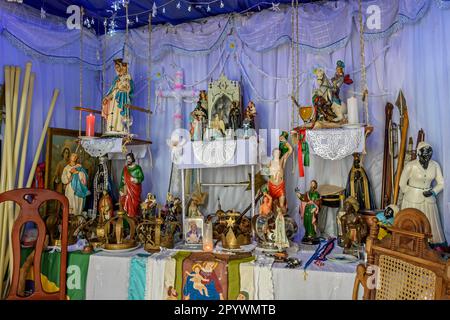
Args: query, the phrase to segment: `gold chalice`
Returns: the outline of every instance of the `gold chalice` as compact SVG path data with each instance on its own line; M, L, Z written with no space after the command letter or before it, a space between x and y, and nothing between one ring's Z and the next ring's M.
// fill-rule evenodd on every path
M311 106L300 106L298 109L299 114L301 118L304 122L305 124L309 124L313 121L314 113L314 107L310 105Z

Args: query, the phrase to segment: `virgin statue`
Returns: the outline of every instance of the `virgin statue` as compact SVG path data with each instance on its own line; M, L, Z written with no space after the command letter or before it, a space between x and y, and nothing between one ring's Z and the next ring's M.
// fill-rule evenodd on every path
M286 234L286 228L285 221L283 213L283 210L279 207L277 207L277 216L275 222L275 228L274 232L275 236L274 243L276 247L277 247L279 251L283 251L285 248L289 248L289 241Z
M62 183L65 185L65 195L69 201L69 213L73 215L81 215L85 203L85 199L90 193L87 186L88 179L88 175L86 171L78 162L78 156L76 153L72 153L70 156L69 162L64 169L61 178Z
M128 63L124 63L122 59L115 59L114 62L115 66L116 76L113 83L102 102L102 117L105 118L107 124L106 133L117 133L122 134L127 133L128 128L123 125L129 117L129 110L127 107L131 102L134 90L134 83L128 72Z
M415 208L423 212L429 220L432 231L432 237L431 241L434 246L445 245L445 239L442 228L438 209L436 201L437 195L444 189L444 180L439 163L431 160L433 152L431 145L425 142L420 142L417 148L417 159L408 162L402 172L399 185L404 194L401 209L411 208ZM434 188L431 184L435 181Z

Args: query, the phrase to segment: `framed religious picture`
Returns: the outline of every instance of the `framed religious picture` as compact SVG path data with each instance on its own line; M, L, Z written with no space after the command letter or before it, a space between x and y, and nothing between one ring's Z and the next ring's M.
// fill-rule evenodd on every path
M184 229L185 243L189 245L201 245L203 240L203 219L201 218L186 218L184 224Z
M76 152L78 155L78 162L83 167L87 174L86 186L88 190L92 190L93 181L98 163L98 159L90 156L81 146L77 149L78 143L77 143L79 132L75 130L56 128L49 128L47 132L45 170L45 188L56 191L62 194L65 194L65 186L62 180L62 176L64 169L69 163L71 154ZM60 204L55 201L55 203L49 203L46 208L46 213L59 213L61 209ZM88 196L85 202L85 209L91 206L92 199Z
M236 114L242 114L241 110L242 106L241 101L241 91L239 82L230 80L223 74L222 74L218 80L210 82L208 86L208 116L209 122L208 127L219 129L224 127L227 129L237 129L238 124L234 122L241 120L236 118ZM238 113L235 109L239 109Z

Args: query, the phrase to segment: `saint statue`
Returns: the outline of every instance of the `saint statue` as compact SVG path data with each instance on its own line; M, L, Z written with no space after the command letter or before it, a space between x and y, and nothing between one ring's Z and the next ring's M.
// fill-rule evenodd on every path
M264 193L263 200L260 206L259 210L259 214L262 216L268 216L272 211L272 198L269 193L265 192Z
M375 208L374 199L371 188L370 182L366 173L365 169L361 166L360 161L360 153L354 153L353 156L354 158L353 165L349 173L347 185L345 195L347 197L351 196L357 199L360 209L366 209L370 210Z
M417 148L417 159L407 163L402 172L399 185L404 194L401 206L401 209L411 208L415 208L423 212L430 222L432 233L431 243L435 246L447 245L443 232L436 200L437 196L444 188L444 180L440 166L438 163L431 159L433 152L431 145L425 142L420 142ZM435 181L434 188L431 184Z
M354 197L350 196L345 200L344 205L344 209L346 213L341 218L341 223L343 231L344 241L343 240L344 249L344 253L348 253L353 254L358 247L360 245L364 242L367 235L368 234L367 225L359 212L359 206L358 202Z
M283 251L285 248L289 248L289 242L286 233L286 229L284 215L282 208L278 207L277 208L277 214L275 222L275 228L274 232L275 236L274 243L276 247L277 247L279 251Z
M133 153L128 153L126 156L126 164L122 172L120 186L120 202L124 210L128 216L132 217L136 217L138 214L140 203L140 199L142 188L141 184L144 179L144 175L141 167L136 163L135 158Z
M384 211L379 212L376 216L377 220L378 218L379 231L378 235L378 239L381 240L390 233L387 228L393 226L394 222L394 217L399 211L399 209L397 205L392 204L388 206L387 206Z
M229 119L228 124L229 122L229 127L235 131L240 128L241 124L241 111L240 109L237 101L233 101L232 104L229 114Z
M345 65L343 61L339 60L336 65L336 72L334 76L331 80L327 77L323 68L316 68L313 72L316 77L316 88L313 92L313 96L312 101L319 115L319 120L330 122L340 122L344 119L343 108L343 104L340 98L340 89L343 84L352 84L353 82L348 75L344 75L344 71Z
M304 194L300 193L298 188L296 188L296 193L297 197L301 200L300 213L304 224L305 232L302 242L306 244L316 244L320 242L317 236L317 232L318 216L320 210L321 200L320 195L317 190L318 186L317 181L313 180L310 183L310 190Z
M99 224L101 225L106 221L112 218L113 216L113 202L111 197L105 189L102 196L99 201L98 207L99 217Z
M202 107L201 101L198 101L197 104L196 108L191 112L190 117L190 122L191 126L190 129L191 139L194 141L198 141L203 139L203 135L205 130L207 126L208 119L207 110Z
M153 216L154 217L156 216L157 202L155 195L151 194L153 193L148 193L146 199L141 204L141 209L144 216L144 218L149 218Z
M131 104L132 97L134 92L134 83L128 72L128 64L121 59L115 59L114 62L115 66L116 76L113 83L102 102L102 116L106 121L107 125L106 130L107 133L113 133L126 134L129 130L126 123L130 116L127 105Z
M79 159L77 153L72 153L70 156L69 163L65 167L61 176L61 180L65 187L65 195L69 201L69 213L73 215L81 215L84 207L86 197L90 194L87 186L88 180L88 175L86 171L78 162Z
M257 114L255 105L253 101L249 101L247 106L245 110L244 119L244 123L247 123L250 129L255 129L255 120L256 114Z
M219 133L222 137L225 136L225 130L226 132L224 120L220 119L219 114L216 113L213 118L213 119L210 124L211 128L214 129L216 134Z
M268 187L269 193L273 200L273 201L278 200L278 205L282 208L284 212L287 212L286 192L285 188L284 171L286 164L287 160L292 153L293 149L286 139L286 136L283 132L280 138L280 142L286 146L287 150L282 156L281 154L281 150L276 147L273 151L273 157L269 164L269 174Z

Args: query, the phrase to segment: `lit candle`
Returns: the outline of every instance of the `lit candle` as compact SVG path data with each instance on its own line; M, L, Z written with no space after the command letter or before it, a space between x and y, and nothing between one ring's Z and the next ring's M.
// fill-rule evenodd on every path
M87 116L86 117L86 136L90 136L91 137L95 136L95 116L91 113Z
M357 99L354 97L350 97L347 101L348 119L348 123L351 124L358 124L359 122L358 106Z
M208 252L212 252L213 250L213 232L212 223L210 222L204 224L203 237L203 251Z

